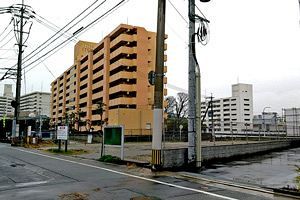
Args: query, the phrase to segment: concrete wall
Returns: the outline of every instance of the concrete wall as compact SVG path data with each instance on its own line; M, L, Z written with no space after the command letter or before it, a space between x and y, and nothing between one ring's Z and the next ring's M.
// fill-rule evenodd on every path
M188 153L187 148L183 148L179 149L167 149L163 150L163 168L167 168L180 167L185 165L188 161Z
M229 145L215 146L211 146L203 147L202 150L202 160L204 161L208 161L214 159L220 159L229 158L235 156L240 156L248 154L252 154L271 150L276 149L288 147L291 143L288 141L273 141L269 142L256 143L246 144L239 144Z
M289 141L270 141L258 143L244 144L225 145L219 146L212 146L202 147L202 162L205 162L213 160L232 158L232 157L239 156L256 153L269 151L277 149L290 147L296 143L300 146L300 141L291 140ZM181 167L187 164L187 160L188 148L183 148L181 149L167 149L163 150L164 160L163 167L166 168Z

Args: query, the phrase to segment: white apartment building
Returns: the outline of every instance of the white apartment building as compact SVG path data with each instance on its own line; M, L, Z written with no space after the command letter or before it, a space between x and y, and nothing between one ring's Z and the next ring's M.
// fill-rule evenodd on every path
M284 109L284 113L286 124L287 137L288 136L300 136L300 108L287 108L289 109Z
M35 92L21 96L20 101L20 111L23 112L33 113L36 115L45 115L49 117L50 117L50 101L51 93L41 92Z
M211 108L208 109L208 115L205 116L204 124L207 128L206 132L212 132L213 128L215 133L229 133L233 132L234 134L239 133L245 133L253 129L253 90L251 84L245 84L240 83L232 85L232 96L225 98L213 99L212 103L212 107L213 113L210 112ZM202 119L209 105L210 98L206 98L204 102L201 103L201 111ZM213 123L211 122L213 117Z
M13 99L12 85L10 84L6 84L5 83L4 88L3 96L0 96L0 117L1 119L4 115L9 116L13 116L14 112L14 110L12 106L11 107L11 102L14 98Z

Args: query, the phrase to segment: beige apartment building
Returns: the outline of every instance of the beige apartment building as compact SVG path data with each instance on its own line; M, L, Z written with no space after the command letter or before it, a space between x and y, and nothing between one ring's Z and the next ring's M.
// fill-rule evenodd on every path
M125 125L125 135L147 135L151 134L152 124L153 119L152 110L154 102L154 86L150 85L148 81L148 73L155 68L156 38L156 33L145 30L145 28L121 24L98 43L80 41L75 45L74 52L74 64L55 80L51 84L52 88L51 103L51 118L53 124L58 124L62 122L66 113L81 113L81 118L83 121L90 122L89 125L81 127L81 130L88 130L92 127L95 130L99 130L99 124L100 116L96 111L98 102L103 102L105 111L102 118L107 120L108 125ZM163 95L167 95L166 88ZM165 62L168 57L165 56ZM166 76L164 82L166 85Z

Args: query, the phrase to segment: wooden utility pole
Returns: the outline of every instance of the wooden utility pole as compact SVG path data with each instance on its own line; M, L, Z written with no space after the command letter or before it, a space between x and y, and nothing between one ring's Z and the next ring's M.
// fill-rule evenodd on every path
M158 0L158 9L157 24L156 47L156 55L155 78L154 100L153 123L152 146L152 169L155 170L160 167L161 167L162 163L161 157L162 147L163 120L163 94L164 86L163 82L164 74L164 51L165 29L165 18L166 4L166 0Z

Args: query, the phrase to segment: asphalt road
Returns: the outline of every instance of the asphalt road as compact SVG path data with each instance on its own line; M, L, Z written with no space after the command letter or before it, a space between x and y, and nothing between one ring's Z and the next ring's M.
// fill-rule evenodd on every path
M18 147L12 147L6 144L0 144L0 199L7 200L13 199L14 200L46 200L55 199L64 200L117 199L124 200L128 199L137 200L150 200L168 199L177 200L182 199L187 200L204 199L202 200L223 199L231 200L238 199L248 200L253 199L274 199L273 195L263 195L258 192L245 192L245 190L231 189L207 182L199 183L169 175L164 175L164 173L152 173L148 170L102 163L92 160L82 159L55 155L45 154L35 150L26 149ZM279 200L284 198L275 198Z

